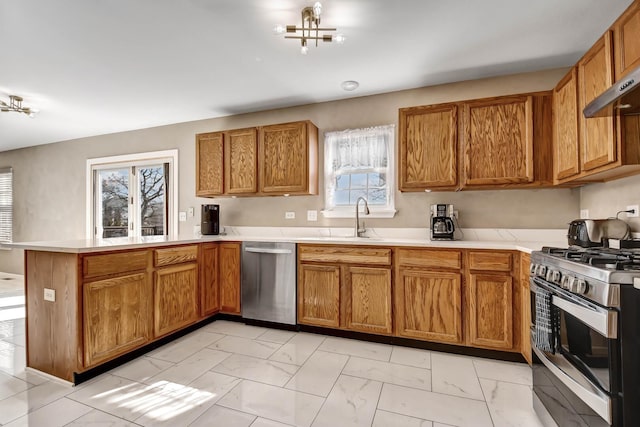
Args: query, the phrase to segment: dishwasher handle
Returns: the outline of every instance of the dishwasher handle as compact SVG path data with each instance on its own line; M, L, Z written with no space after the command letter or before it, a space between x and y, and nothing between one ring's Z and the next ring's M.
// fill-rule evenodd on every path
M289 249L283 249L267 248L263 248L245 247L245 252L255 253L274 254L292 254L293 252Z

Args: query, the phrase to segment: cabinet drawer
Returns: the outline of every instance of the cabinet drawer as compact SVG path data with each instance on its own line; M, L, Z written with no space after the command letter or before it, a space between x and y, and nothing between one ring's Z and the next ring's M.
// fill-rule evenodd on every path
M148 252L145 250L131 251L115 253L95 255L91 255L83 257L83 278L89 278L136 271L145 270L147 267L147 259Z
M459 269L461 268L461 251L450 251L419 249L397 249L397 264L406 267L421 267L436 268Z
M374 248L331 246L316 246L298 245L298 260L301 262L320 262L343 263L356 264L379 265L391 265L391 249L385 248Z
M158 267L163 266L193 261L197 261L198 249L197 245L187 246L173 247L154 250L154 266Z
M469 259L469 268L473 270L496 271L512 271L512 254L508 252L487 252L471 251L468 253Z

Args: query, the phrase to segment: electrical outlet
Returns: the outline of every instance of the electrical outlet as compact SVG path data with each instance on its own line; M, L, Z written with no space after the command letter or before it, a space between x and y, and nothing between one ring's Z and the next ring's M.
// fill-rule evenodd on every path
M627 213L627 217L638 217L640 216L639 209L639 205L630 205L626 207L626 210L634 210L634 212L632 213Z
M581 209L580 212L580 219L588 219L589 217L589 210L587 209Z
M181 222L185 222L187 219L187 213L185 212L179 212L179 221Z
M307 213L307 221L317 221L317 210L308 210Z
M55 302L55 291L54 289L44 288L44 300L46 301Z
M188 216L190 217L194 217L194 209L193 207L189 207L188 210Z
M295 212L291 211L287 211L286 213L285 211L285 219L295 219Z

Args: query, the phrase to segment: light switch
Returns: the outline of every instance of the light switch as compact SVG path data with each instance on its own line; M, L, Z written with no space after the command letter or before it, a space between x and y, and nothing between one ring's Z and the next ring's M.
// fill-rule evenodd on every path
M317 210L308 210L307 213L307 221L317 221Z
M44 300L46 301L55 302L55 291L54 289L44 288Z
M193 207L189 207L188 210L188 216L190 217L194 217L194 209Z

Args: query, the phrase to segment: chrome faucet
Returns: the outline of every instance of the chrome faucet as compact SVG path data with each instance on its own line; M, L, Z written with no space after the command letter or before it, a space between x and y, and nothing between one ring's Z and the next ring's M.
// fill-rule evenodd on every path
M356 202L355 209L356 218L355 227L355 237L367 237L362 235L366 232L366 228L364 226L364 220L362 228L360 228L359 213L359 207L360 201L364 201L364 214L366 215L370 214L367 201L364 197L359 197Z

